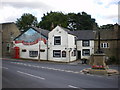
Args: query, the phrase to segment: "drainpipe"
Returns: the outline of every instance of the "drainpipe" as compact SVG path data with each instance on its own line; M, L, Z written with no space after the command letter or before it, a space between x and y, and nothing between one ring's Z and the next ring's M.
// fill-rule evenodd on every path
M70 61L70 53L72 49L73 48L69 48L69 63Z
M77 38L78 40L77 36L75 39L76 47L76 61L78 58L78 53L77 42Z
M70 61L70 50L69 52L69 63Z
M40 36L39 47L39 62L40 60L40 53L41 41L41 29L40 31Z
M40 62L40 40L39 43L39 55L38 59Z
M47 62L48 60L48 39L47 41Z

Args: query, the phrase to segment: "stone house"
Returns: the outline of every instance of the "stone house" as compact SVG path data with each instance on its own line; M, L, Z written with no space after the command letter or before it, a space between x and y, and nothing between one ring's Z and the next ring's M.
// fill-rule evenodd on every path
M2 52L0 52L2 55L2 57L9 57L11 53L10 53L12 45L12 42L14 38L20 34L20 32L14 22L11 22L7 23L1 23L0 26L0 35L1 33L0 38L0 51Z
M108 58L115 57L115 59L120 60L120 29L119 31L120 26L117 24L115 24L114 27L114 29L107 29L109 30L101 29L100 32L100 46L101 48ZM95 51L96 51L98 47L98 35L96 32L95 43L94 45L96 46L94 47Z

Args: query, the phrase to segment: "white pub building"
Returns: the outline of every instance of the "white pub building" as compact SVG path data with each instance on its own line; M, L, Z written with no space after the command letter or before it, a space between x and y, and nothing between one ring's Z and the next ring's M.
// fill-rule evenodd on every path
M14 48L13 46L14 52L14 58L35 59L38 60L40 60L54 61L61 62L69 62L74 61L78 59L89 59L91 54L95 53L94 52L94 34L93 30L85 30L71 31L67 29L60 26L57 26L51 31L46 30L39 28L32 27L30 28L25 32L21 34L17 37L15 38L13 44L14 42Z

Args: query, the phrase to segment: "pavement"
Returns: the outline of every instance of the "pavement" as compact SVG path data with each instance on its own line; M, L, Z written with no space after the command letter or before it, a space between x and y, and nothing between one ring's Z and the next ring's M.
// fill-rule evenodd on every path
M118 76L109 76L111 77L106 76L92 75L88 74L84 74L80 71L83 69L89 67L89 65L83 65L79 63L78 64L74 62L75 63L66 63L66 64L50 62L43 62L19 60L15 60L11 59L12 60L7 59L3 59L3 64L1 68L2 68L3 72L2 78L3 84L3 88L74 88L83 89L83 90L87 88L118 88Z

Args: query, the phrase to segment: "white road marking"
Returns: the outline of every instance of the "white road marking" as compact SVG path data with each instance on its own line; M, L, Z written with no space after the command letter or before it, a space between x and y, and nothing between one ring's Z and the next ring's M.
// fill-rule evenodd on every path
M68 85L68 87L73 88L79 88L77 87L72 85Z
M79 74L85 74L83 72Z
M83 71L84 70L79 71L82 73Z
M59 70L54 68L53 68L52 70Z
M28 64L29 67L32 67L30 66L32 65Z
M36 67L36 68L49 69L49 70L55 70L55 71L71 72L71 73L77 74L80 73L80 74L84 74L84 72L82 72L82 70L78 72L77 71L71 71L71 70L63 70L63 69L50 68L50 67L35 66L35 65L31 65L31 64L20 63L20 62L10 62L14 64L19 64L19 65L29 66L29 67ZM85 74L90 76L95 76L90 74ZM9 69L5 67L2 67L2 68L4 68L4 69ZM97 77L103 77L98 75ZM1 68L1 67L0 67Z
M59 71L66 71L61 69L60 69Z
M75 73L80 73L78 72L72 72Z
M73 73L75 71L65 70L65 72L72 72Z
M54 68L46 68L52 70Z
M26 64L18 62L11 62L11 63L24 65L25 66L33 67L46 69L59 71L68 72L74 73L77 74L77 73L84 74L82 71L82 70L78 72L76 71L66 70L53 68L45 67L37 66L29 64ZM93 76L95 75L87 74L85 75ZM101 76L96 76L99 77L103 77ZM9 68L5 68L3 69L7 69Z
M27 64L22 64L25 66L27 66Z
M47 68L45 67L40 67L43 68Z
M32 65L32 67L41 68L38 66Z
M6 67L1 67L4 69L9 69Z
M95 75L89 74L86 75L93 76Z
M27 75L33 77L40 79L45 80L45 78L37 76L27 73L19 71L16 72Z

